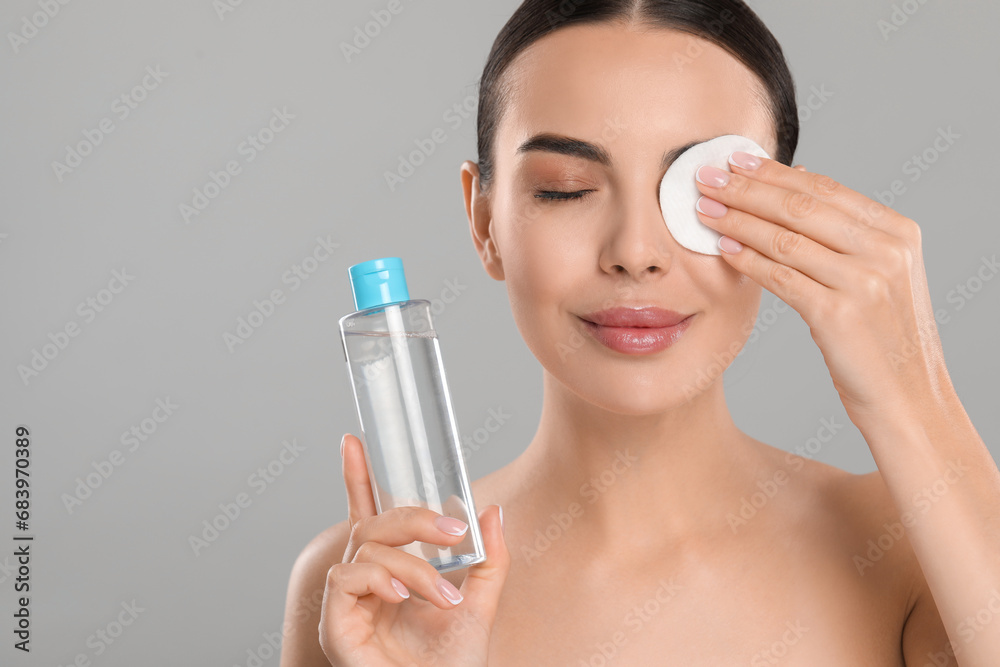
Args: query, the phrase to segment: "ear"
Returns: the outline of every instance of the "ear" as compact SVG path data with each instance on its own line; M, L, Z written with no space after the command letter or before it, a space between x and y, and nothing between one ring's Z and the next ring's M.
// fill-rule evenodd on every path
M468 160L462 163L460 172L471 236L478 254L488 275L498 281L504 281L502 262L493 233L493 227L488 197L480 191L479 168L477 164Z

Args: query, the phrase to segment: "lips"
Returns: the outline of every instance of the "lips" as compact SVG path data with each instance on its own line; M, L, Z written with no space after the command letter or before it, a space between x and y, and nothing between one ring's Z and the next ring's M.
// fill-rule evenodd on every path
M597 311L581 316L585 320L598 325L609 327L648 328L662 328L671 327L686 319L689 315L655 307L637 308L617 307L609 309Z
M639 308L619 307L590 313L581 317L586 330L597 340L608 348L629 355L641 355L652 354L668 348L678 340L690 324L693 315L687 315L655 307Z

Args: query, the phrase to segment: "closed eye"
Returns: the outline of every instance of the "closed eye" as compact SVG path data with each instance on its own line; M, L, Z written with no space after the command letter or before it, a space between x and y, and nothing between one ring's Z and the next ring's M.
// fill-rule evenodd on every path
M580 191L571 192L555 191L541 191L535 194L534 197L544 199L556 201L581 199L587 194L595 190L582 190Z

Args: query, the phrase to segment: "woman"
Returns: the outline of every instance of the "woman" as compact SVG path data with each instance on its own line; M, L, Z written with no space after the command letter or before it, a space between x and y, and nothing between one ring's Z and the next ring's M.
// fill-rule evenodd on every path
M428 563L392 547L417 540L450 546L462 539L430 509L400 508L376 515L359 439L348 433L341 444L350 518L317 535L296 561L289 587L282 666L461 665L987 665L1000 660L1000 621L970 625L980 611L1000 603L1000 474L950 385L933 319L916 223L824 176L790 166L799 133L792 81L779 46L753 12L736 0L652 2L527 0L496 39L480 84L479 162L460 166L472 241L489 276L506 283L516 325L544 369L544 402L538 431L524 453L506 467L472 483L489 560L440 577ZM752 330L764 286L803 315L849 415L872 449L879 471L857 476L758 441L736 429L726 407L718 358L732 359ZM726 236L720 257L690 252L670 237L658 204L658 183L682 147L725 134L749 136L776 159L752 161L737 152L730 172L699 171L699 219ZM666 326L672 345L654 347L614 325L621 314ZM739 509L762 488L768 500L750 519Z

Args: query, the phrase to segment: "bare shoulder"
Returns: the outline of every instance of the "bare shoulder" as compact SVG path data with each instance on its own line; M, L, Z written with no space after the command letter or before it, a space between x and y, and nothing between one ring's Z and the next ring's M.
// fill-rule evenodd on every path
M902 514L891 495L879 470L862 474L847 473L832 487L831 500L840 508L839 517L851 527L855 534L853 563L861 577L877 571L880 578L892 577L900 589L907 589L905 606L912 607L912 592L923 580L923 576L909 540L906 527L911 524L912 512Z
M781 478L791 491L787 494L786 511L792 518L791 525L808 526L804 533L820 543L825 551L850 566L865 585L880 589L878 594L904 598L906 606L912 606L912 589L918 587L923 577L908 539L905 522L888 490L879 471L856 474L826 463L771 447L773 468L785 474Z
M334 564L342 562L350 535L350 524L345 520L327 528L311 539L301 551L294 564L290 575L286 599L281 658L281 667L329 667L329 663L319 644L319 624L328 571Z
M890 492L880 471L856 474L816 461L788 454L784 460L789 466L800 470L802 486L812 487L813 517L819 518L825 548L839 556L857 575L857 581L865 585L888 618L898 619L901 649L907 665L935 664L943 667L957 665L947 634L925 576L909 538L908 530L934 505L933 493L917 497L901 512Z
M791 489L787 496L786 515L788 522L838 562L849 576L845 579L867 590L866 598L883 613L886 623L900 634L899 645L907 665L933 664L942 667L957 665L949 639L927 581L909 538L909 530L932 508L937 498L934 488L912 498L902 512L893 498L880 471L855 474L830 465L767 445L773 470L787 473L786 483Z

